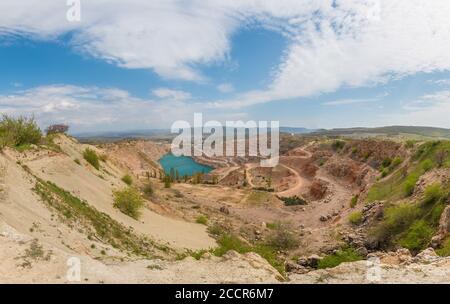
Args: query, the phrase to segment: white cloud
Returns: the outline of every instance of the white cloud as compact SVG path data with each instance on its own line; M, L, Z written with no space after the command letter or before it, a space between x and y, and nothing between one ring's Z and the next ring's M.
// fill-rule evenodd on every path
M377 98L367 98L365 99L343 99L335 100L323 103L323 105L332 106L346 105L355 104L372 102L380 100Z
M450 112L450 91L446 90L423 96L421 98L405 103L401 112L382 115L380 122L384 122L385 124L396 125L411 125L430 126L450 128L450 122L449 118Z
M280 32L288 39L289 46L274 74L271 83L266 89L244 92L231 99L211 101L208 106L214 108L238 108L266 102L309 96L334 91L342 87L356 87L373 85L420 72L450 70L450 1L446 0L322 0L281 0L277 1L257 0L193 0L188 2L176 0L108 0L82 1L82 22L69 22L65 19L67 8L65 1L47 0L0 1L0 35L12 37L19 34L35 39L56 39L60 35L71 32L74 36L70 44L78 50L126 68L150 68L163 77L199 81L205 80L198 67L225 60L230 56L231 38L238 29L250 23Z
M201 111L204 115L204 120L216 120L221 121L241 119L247 117L247 113L241 112L237 113L228 111L203 111L203 105L188 99L189 94L170 90L165 91L157 90L162 98L150 99L136 97L126 91L114 88L85 87L69 85L48 85L25 90L20 90L10 95L0 95L0 112L12 116L24 115L29 117L34 116L42 128L55 123L66 123L70 125L72 131L78 132L83 131L113 131L149 128L169 128L175 120L184 120L192 122L194 113ZM183 98L172 98L174 91L176 96L181 94Z
M177 100L186 100L191 98L191 94L188 92L183 91L179 90L174 90L166 88L159 88L152 91L153 95L154 95L159 98Z
M432 83L442 86L450 86L450 79L440 79L438 80L431 80L428 82Z
M191 117L191 109L185 109L180 101L172 100L163 100L159 101L143 99L131 96L128 92L118 89L91 87L84 87L65 85L50 85L17 92L12 95L0 95L0 112L7 114L17 116L17 115L34 116L41 126L45 127L53 123L67 123L71 125L72 130L119 130L123 129L168 126L176 119L187 119Z
M218 84L217 89L220 91L218 92L225 93L230 93L235 91L233 90L235 90L233 85L229 83L223 83L219 85Z

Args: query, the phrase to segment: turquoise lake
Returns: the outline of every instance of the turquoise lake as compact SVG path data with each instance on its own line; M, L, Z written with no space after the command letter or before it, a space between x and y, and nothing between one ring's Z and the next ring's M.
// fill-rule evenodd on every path
M196 162L195 160L190 157L185 156L181 156L177 157L172 154L165 154L159 161L159 162L163 168L166 174L170 174L171 168L178 171L181 177L185 175L191 176L197 173L208 173L213 170L213 168Z

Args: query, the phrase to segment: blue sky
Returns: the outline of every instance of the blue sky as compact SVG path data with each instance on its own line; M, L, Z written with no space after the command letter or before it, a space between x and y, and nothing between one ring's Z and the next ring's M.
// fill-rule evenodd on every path
M192 120L194 112L203 112L205 120L279 120L281 125L314 128L396 125L423 125L450 128L450 38L448 34L450 3L438 0L427 5L426 1L368 1L362 5L360 1L241 1L237 3L222 1L187 1L154 1L150 2L133 0L125 8L120 0L91 2L81 1L81 21L69 22L66 17L67 10L71 8L53 0L35 1L20 1L0 4L0 112L13 115L34 115L42 126L58 122L70 123L73 132L167 128L177 119ZM109 5L109 10L101 10L101 5ZM38 9L27 10L33 3Z

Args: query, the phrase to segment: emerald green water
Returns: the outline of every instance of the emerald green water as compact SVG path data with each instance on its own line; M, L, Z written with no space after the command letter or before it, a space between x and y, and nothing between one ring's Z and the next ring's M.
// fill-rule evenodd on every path
M213 168L196 162L195 160L190 157L185 156L181 156L177 157L170 153L163 156L159 161L164 170L166 174L170 174L170 170L173 168L176 171L178 171L180 176L184 176L186 175L191 176L197 173L208 173L213 170Z

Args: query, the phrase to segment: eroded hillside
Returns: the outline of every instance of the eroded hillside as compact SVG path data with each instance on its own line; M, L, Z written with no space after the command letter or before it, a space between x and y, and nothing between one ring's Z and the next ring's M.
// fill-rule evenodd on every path
M449 254L449 230L448 183L450 158L448 142L394 142L384 139L334 139L309 137L300 140L283 137L283 150L278 167L260 168L258 159L216 159L208 161L217 168L209 174L199 174L189 178L165 175L157 160L168 151L167 145L146 141L131 141L94 146L81 144L66 135L53 135L42 143L21 148L4 148L0 155L1 176L0 185L1 256L0 279L6 282L66 282L67 260L71 257L80 258L84 266L83 281L88 282L271 282L287 281L308 283L350 281L364 283L365 259L378 256L384 272L385 282L401 282L418 279L414 272L420 268L428 282L442 282L449 268L448 259L434 256L431 264L440 266L439 273L414 255L431 246L441 257ZM119 204L120 193L135 196L139 206L136 213ZM389 253L405 247L412 256L393 265ZM402 271L412 275L404 277L398 275Z

